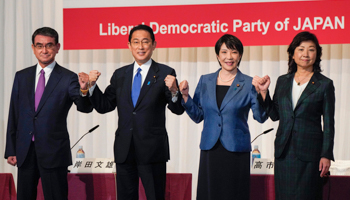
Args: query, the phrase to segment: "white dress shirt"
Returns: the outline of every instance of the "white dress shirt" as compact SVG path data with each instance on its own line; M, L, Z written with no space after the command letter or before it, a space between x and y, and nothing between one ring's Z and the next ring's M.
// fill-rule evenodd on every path
M37 87L37 86L40 75L41 74L41 70L43 69L45 73L45 86L46 86L50 76L56 64L56 61L53 61L53 62L44 68L42 68L38 62L36 70L35 87L35 92Z

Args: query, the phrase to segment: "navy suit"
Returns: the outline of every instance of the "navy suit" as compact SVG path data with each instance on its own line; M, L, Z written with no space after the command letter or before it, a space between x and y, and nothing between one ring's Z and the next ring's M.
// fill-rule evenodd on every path
M157 63L153 60L141 89L139 97L134 108L131 97L131 91L133 79L133 64L128 65L116 70L113 75L109 85L103 94L97 85L94 90L90 100L97 112L104 113L112 111L117 107L118 113L118 128L115 133L114 152L115 162L117 162L118 182L122 175L118 168L122 164L126 162L128 158L132 154L137 165L145 165L157 163L165 163L170 159L169 152L169 145L167 132L165 126L165 109L167 105L171 112L179 115L183 113L184 109L181 105L181 95L176 103L172 102L172 94L164 82L165 77L168 75L176 76L175 70L165 65ZM152 199L164 199L164 190L160 191L156 191L156 193L162 193L157 197L150 197L148 188L149 184L144 184L146 191L147 198ZM134 179L131 184L138 184L137 171L136 176L126 178L127 180ZM124 198L119 195L125 191L118 186L118 198ZM164 176L164 188L165 186L165 169L162 169L159 176ZM159 179L155 177L155 182ZM134 199L130 197L126 199Z
M67 128L67 116L70 108L73 102L77 105L78 110L84 112L92 112L92 107L88 99L80 96L80 88L77 75L74 73L56 64L47 83L36 112L34 107L35 91L36 65L17 72L15 76L12 92L9 113L5 154L5 158L12 156L16 156L19 170L30 158L32 152L35 152L35 163L27 164L26 167L34 164L46 169L65 168L66 171L68 166L72 164L69 135ZM32 135L36 137L32 143ZM29 182L33 180L24 180ZM27 199L31 198L27 195ZM17 181L22 183L22 180Z

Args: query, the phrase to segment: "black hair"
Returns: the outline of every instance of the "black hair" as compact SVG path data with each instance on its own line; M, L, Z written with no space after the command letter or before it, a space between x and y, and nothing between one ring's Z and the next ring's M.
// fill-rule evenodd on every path
M220 50L222 45L225 44L227 48L232 50L236 50L238 51L241 58L239 61L237 66L239 66L240 63L243 55L243 45L241 41L236 37L232 35L229 34L225 34L217 41L215 45L215 49L216 55L219 55ZM221 65L219 61L220 67Z
M43 27L38 29L33 33L32 38L32 43L33 45L35 41L34 41L36 36L39 35L47 36L52 37L56 40L55 41L56 45L59 41L59 37L57 31L49 27Z
M316 46L316 59L314 64L313 65L313 72L320 72L322 71L320 65L322 53L322 48L319 44L317 37L312 33L306 31L298 33L295 37L294 37L287 50L289 58L288 63L289 69L288 67L288 72L289 74L294 73L297 71L297 66L293 58L295 50L302 42L307 41L312 41Z
M129 38L128 41L131 42L132 35L135 31L139 30L143 30L149 32L150 34L150 36L152 40L152 45L155 41L155 38L152 28L148 26L143 24L140 24L132 28L129 34Z

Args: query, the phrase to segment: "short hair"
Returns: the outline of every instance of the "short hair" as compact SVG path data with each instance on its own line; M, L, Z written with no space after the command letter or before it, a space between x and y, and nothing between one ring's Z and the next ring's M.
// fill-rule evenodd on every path
M314 34L307 31L306 31L298 33L295 37L294 37L287 50L289 58L288 63L289 68L288 69L288 73L291 74L296 72L297 70L297 66L293 58L295 50L302 42L307 41L312 41L316 46L316 59L314 64L313 65L313 72L320 72L322 71L320 65L322 53L322 48L319 44L317 37Z
M230 34L226 34L219 38L215 45L215 49L216 55L219 55L220 50L222 45L225 44L227 48L232 50L236 50L238 51L241 58L239 61L237 66L239 66L240 63L243 55L243 45L241 41L236 37ZM221 65L219 61L220 67Z
M34 41L36 36L39 35L47 36L52 37L56 40L55 41L56 45L59 41L59 37L57 31L52 28L48 27L43 27L38 29L33 33L32 38L32 43L33 45L35 41Z
M139 30L143 30L149 32L150 34L151 40L152 38L152 43L156 42L155 41L155 38L152 28L148 26L143 24L140 24L132 28L129 34L129 38L128 41L131 42L132 35L135 31Z

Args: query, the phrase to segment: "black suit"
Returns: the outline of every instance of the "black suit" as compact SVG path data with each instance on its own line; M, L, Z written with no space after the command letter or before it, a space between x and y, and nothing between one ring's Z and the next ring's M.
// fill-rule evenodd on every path
M39 177L41 176L43 184L45 199L51 199L47 195L52 196L52 191L49 187L59 188L61 184L64 184L62 192L64 197L67 193L66 188L67 177L63 175L67 173L67 166L72 164L69 135L67 128L67 116L70 108L73 102L77 105L78 110L84 112L91 112L92 108L87 98L81 97L80 92L78 78L76 74L56 64L47 83L36 112L35 109L35 91L36 65L17 72L15 78L12 91L9 114L5 155L6 160L10 156L16 156L19 171L18 178L18 199L27 199L36 198L36 188ZM50 177L44 176L48 173L55 172L57 168L59 172L58 177ZM32 143L32 135L36 137Z
M165 126L165 110L167 103L169 109L174 113L179 115L184 112L181 102L181 94L175 104L172 101L172 96L167 86L165 85L164 80L167 75L171 75L176 76L174 69L162 64L153 61L141 89L137 103L134 108L131 97L131 91L133 79L133 64L128 65L116 70L111 79L110 84L103 94L97 85L90 100L97 112L102 113L110 112L117 107L119 119L118 120L118 128L115 134L114 152L115 160L117 164L117 168L127 161L127 163L134 162L138 165L146 165L158 163L166 163L169 159L169 145L167 132ZM118 198L124 198L119 195L120 189L118 186ZM144 184L147 196L147 185ZM164 183L165 185L165 167L164 170ZM117 179L119 179L120 171L118 173Z

